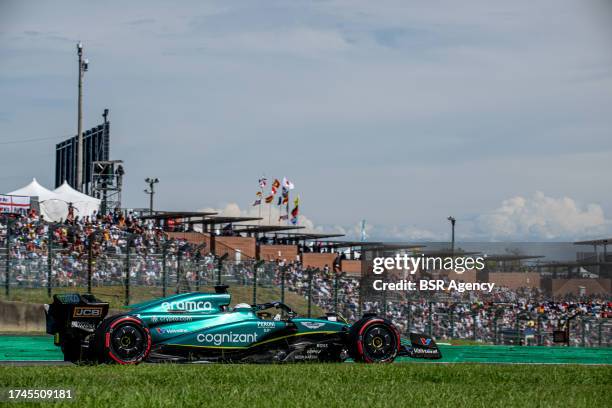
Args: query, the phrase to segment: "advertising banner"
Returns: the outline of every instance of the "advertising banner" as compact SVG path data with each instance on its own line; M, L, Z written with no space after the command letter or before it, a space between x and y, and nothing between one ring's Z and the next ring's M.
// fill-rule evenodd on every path
M30 208L30 197L24 196L4 195L0 195L0 213L6 213L23 214L25 215Z

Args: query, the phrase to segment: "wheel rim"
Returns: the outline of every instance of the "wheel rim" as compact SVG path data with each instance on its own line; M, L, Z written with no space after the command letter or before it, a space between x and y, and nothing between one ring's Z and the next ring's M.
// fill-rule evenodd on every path
M144 333L140 327L127 323L114 329L111 335L110 350L115 356L124 361L130 361L138 359L145 351L147 343Z
M363 349L366 357L373 361L384 361L393 358L397 352L397 343L396 334L388 327L384 325L376 325L368 329L367 329L363 336Z

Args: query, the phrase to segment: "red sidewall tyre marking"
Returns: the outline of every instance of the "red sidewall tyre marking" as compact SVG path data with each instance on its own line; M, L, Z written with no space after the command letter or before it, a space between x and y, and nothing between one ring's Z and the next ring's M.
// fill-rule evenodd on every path
M151 347L151 337L150 332L147 327L145 327L141 321L137 319L132 317L127 316L118 319L111 324L109 330L106 334L105 345L108 354L113 360L119 364L125 365L132 364L138 364L147 357L150 351ZM142 328L146 335L147 339L147 345L146 349L141 358L135 361L126 361L121 359L114 355L110 348L110 334L117 325L126 321L136 323Z
M363 334L368 327L374 324L380 323L384 324L392 329L396 336L397 345L398 353L401 347L400 338L399 333L394 325L387 325L383 319L373 319L366 322L361 328L358 334L357 348L360 355L366 363L371 363L374 361L368 357L364 352L363 343Z

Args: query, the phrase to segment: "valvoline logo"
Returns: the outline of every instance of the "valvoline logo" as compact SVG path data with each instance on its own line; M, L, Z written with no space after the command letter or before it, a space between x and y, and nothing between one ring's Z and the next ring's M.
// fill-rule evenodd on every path
M185 329L181 329L175 328L169 329L157 327L156 330L159 334L176 334L187 333L187 330Z
M429 346L431 343L431 339L429 338L425 338L421 337L420 340L421 344L425 346Z

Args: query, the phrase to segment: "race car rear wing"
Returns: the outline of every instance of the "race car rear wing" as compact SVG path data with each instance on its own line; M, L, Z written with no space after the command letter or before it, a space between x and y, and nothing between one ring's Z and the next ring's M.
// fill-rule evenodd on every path
M91 333L107 315L109 308L109 303L101 301L90 294L82 294L70 293L68 294L57 294L53 296L53 303L45 305L46 321L46 327L47 333L55 335L77 331L79 330Z

